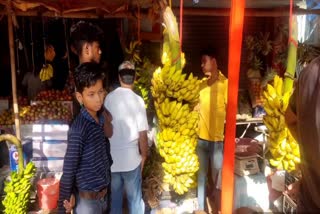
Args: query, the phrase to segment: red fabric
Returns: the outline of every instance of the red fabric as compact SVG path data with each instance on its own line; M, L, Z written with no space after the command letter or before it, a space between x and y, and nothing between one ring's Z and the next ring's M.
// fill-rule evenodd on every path
M231 5L230 21L229 34L229 38L228 77L228 100L226 121L226 132L224 150L224 157L222 173L222 193L221 210L223 214L231 214L233 210L233 203L231 202L233 198L234 184L234 164L235 142L235 137L236 119L238 95L239 76L240 68L241 48L242 42L243 22L244 14L245 0L232 0Z
M182 50L183 32L182 33L183 27L183 0L180 0L180 21L179 19L180 25L179 24L180 30L180 50Z
M295 40L291 38L292 32L292 24L293 8L293 0L290 0L290 4L289 19L289 32L288 36L289 34L288 41L289 39L288 43L289 43L293 40Z

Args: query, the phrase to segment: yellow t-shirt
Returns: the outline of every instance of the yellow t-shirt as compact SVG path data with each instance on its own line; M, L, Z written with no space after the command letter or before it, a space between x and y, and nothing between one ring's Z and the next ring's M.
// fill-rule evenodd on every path
M200 92L200 99L199 103L200 107L199 114L200 112L199 129L199 138L210 141L224 141L224 126L226 114L227 95L228 85L228 81L226 77L219 71L219 75L217 80L210 86L206 85Z

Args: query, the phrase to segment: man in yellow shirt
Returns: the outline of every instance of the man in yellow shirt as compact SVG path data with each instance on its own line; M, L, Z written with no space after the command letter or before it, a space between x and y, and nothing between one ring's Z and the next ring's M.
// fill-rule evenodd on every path
M199 111L200 115L199 126L199 137L197 149L197 153L199 158L200 166L198 173L198 194L199 210L204 210L205 206L206 188L207 173L209 161L210 161L212 176L215 187L218 176L222 166L223 156L224 126L226 114L227 96L228 80L217 67L216 55L213 49L209 48L201 51L201 67L204 74L208 79L204 84L200 92Z

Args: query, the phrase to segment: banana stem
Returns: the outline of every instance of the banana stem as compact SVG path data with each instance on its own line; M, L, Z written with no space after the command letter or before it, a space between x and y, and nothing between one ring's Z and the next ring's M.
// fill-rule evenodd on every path
M292 28L291 35L289 35L289 44L288 55L287 66L286 71L284 77L284 84L283 93L285 93L292 90L293 87L294 77L296 67L297 55L297 44L298 46L297 37L297 21L296 16L293 16L292 21Z
M10 134L3 134L1 135L0 136L0 142L8 141L16 146L18 151L18 173L21 174L23 173L24 168L24 164L23 153L21 141L16 137Z
M166 25L168 37L167 40L169 44L170 48L171 55L171 59L173 60L172 64L176 64L177 70L181 69L181 56L180 43L178 27L176 19L170 7L167 7L164 12L163 15L165 25Z

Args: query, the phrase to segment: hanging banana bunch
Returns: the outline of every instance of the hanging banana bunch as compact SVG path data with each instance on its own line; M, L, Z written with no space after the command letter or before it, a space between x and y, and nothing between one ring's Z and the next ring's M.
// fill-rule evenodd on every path
M140 48L142 44L140 41L131 41L129 47L125 48L126 58L131 61L135 64L136 74L137 77L134 86L134 91L135 91L140 95L141 95L145 103L147 109L150 105L150 90L152 74L154 70L154 66L147 57L142 58L141 60L140 53Z
M10 181L5 181L5 185L4 190L6 195L2 203L4 206L4 214L23 214L27 213L30 200L30 196L31 180L34 176L36 171L35 165L31 162L27 164L26 168L23 168L23 159L21 142L15 137L11 135L5 134L7 135L0 135L0 142L5 140L10 142L16 145L18 149L19 157L19 165L18 172L14 171L11 172Z
M136 64L137 63L143 62L142 61L140 57L140 53L139 55L140 51L139 48L141 45L141 41L135 40L137 41L131 41L128 48L126 46L125 51L128 56L129 54L128 58Z
M284 115L286 110L288 106L290 96L292 91L288 91L283 94L283 80L277 74L274 79L274 86L268 84L265 92L264 90L264 95L265 99L264 108L266 112L266 116L264 116L263 120L269 132L268 143L269 150L272 156L273 157L269 160L271 165L279 169L284 169L290 171L294 170L296 168L296 164L300 164L300 156L299 147L286 125Z
M300 163L300 153L299 146L291 134L286 125L284 115L288 106L289 100L293 90L293 79L296 65L297 47L295 43L297 44L297 25L296 18L293 18L292 29L290 37L290 41L287 64L287 68L284 80L276 75L275 77L273 86L269 84L267 85L267 89L264 93L265 100L264 107L267 114L263 120L269 132L268 142L269 146L269 150L272 156L270 160L270 164L279 169L283 169L289 171L296 170L296 165Z
M45 64L40 71L39 76L41 81L43 82L49 80L53 77L53 67L49 64Z
M192 73L188 76L183 71L185 63L184 55L180 50L180 46L178 30L176 19L173 14L170 8L167 6L163 14L165 27L163 34L164 35L162 55L161 59L163 66L156 69L153 74L151 91L154 101L158 122L158 130L156 144L158 150L164 161L162 164L164 172L164 176L163 181L173 187L174 191L181 195L185 193L192 187L196 187L196 173L199 167L198 157L195 152L197 141L197 134L199 115L193 108L198 102L201 81L194 77Z
M39 77L42 82L49 80L53 77L53 67L48 63L46 62L52 62L55 57L56 54L53 46L49 44L47 44L45 34L45 23L43 16L42 19L42 24L43 38L44 56L44 63L42 69L40 70Z

